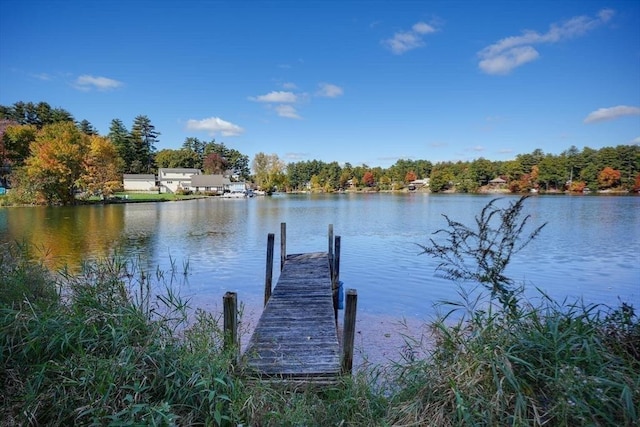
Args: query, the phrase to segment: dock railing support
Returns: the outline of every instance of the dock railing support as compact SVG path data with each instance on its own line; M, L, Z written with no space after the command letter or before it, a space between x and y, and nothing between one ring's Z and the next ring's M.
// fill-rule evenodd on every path
M342 374L351 374L353 363L356 318L357 306L357 291L354 289L350 289L346 291L346 301L344 319L343 341Z
M226 292L223 298L223 320L224 342L224 351L231 351L234 353L233 358L234 364L237 364L239 359L238 323L237 294L234 292Z
M328 258L331 276L333 280L333 263L334 241L334 235L333 224L329 224L328 229Z
M272 289L273 271L274 248L275 236L273 233L269 233L268 236L267 248L266 263L265 289L264 294L264 305L266 305L271 296Z
M281 240L280 244L281 248L280 247L281 257L280 270L282 271L284 267L284 264L286 260L286 223L282 222L281 225Z
M341 241L341 236L335 236L333 258L331 261L331 275L333 295L334 309L334 313L336 324L338 320L339 296L340 277L340 263Z

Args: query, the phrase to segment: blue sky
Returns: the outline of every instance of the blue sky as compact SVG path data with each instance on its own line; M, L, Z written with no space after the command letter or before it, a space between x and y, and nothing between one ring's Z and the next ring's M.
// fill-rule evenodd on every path
M555 155L575 144L579 149L640 143L640 1L288 1L64 1L4 0L0 7L0 105L10 105L18 101L44 102L70 111L77 120L87 119L104 135L112 119L119 118L130 128L135 115L147 115L161 134L157 148L179 148L187 136L222 142L252 158L257 153L277 154L284 162L311 160L389 167L400 158L451 161L477 159L506 160L538 148Z

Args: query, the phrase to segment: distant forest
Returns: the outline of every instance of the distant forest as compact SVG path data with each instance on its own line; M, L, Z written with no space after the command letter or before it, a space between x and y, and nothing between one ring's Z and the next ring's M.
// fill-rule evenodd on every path
M558 154L545 153L541 150L516 155L512 161L493 161L481 157L472 161L442 162L433 163L428 160L401 159L388 168L315 160L285 163L275 154L257 153L251 163L247 155L214 140L206 141L188 136L179 148L157 150L160 134L146 115L138 115L129 128L118 118L112 119L108 135L100 135L88 120L77 121L66 109L52 107L47 103L18 102L10 106L0 105L0 186L15 189L18 201L28 203L61 204L74 203L76 193L108 195L120 190L124 173L156 173L158 168L198 168L207 173L226 173L237 179L249 181L262 190L296 191L305 190L331 192L344 189L381 190L403 190L416 180L428 180L431 192L452 191L470 193L479 192L498 177L503 190L517 193L533 191L548 192L568 191L572 192L605 191L640 192L640 145L621 145L598 149L570 147Z

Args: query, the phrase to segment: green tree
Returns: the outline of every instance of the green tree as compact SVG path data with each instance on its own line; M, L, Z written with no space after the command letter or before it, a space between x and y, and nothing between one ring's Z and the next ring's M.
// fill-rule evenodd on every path
M111 122L108 135L109 138L115 146L117 155L122 159L122 172L127 173L131 173L131 164L134 160L135 154L130 134L123 122L119 119L113 119Z
M131 164L131 168L133 172L144 173L152 173L153 157L156 151L155 145L158 141L158 137L160 133L156 131L154 126L146 115L139 115L134 120L131 131L131 138L134 154L134 158Z
M6 162L15 166L21 166L29 155L30 153L30 146L33 141L35 141L38 130L35 125L20 125L14 124L6 127L2 139L4 150L3 156L4 156Z
M453 186L455 177L452 170L450 164L444 164L440 163L440 164L435 165L431 172L430 179L430 187L431 191L436 193L441 192L447 190Z
M194 152L184 149L175 150L171 149L162 149L155 156L155 164L157 168L194 168L199 169L198 165L202 162Z
M90 136L94 135L98 135L98 132L95 128L88 120L84 119L78 124L79 129L85 134Z
M2 118L13 120L23 125L31 125L35 126L39 129L46 125L61 122L74 121L73 116L67 111L61 108L52 108L47 102L40 102L36 104L31 102L27 103L20 101L9 107L3 107L1 110Z

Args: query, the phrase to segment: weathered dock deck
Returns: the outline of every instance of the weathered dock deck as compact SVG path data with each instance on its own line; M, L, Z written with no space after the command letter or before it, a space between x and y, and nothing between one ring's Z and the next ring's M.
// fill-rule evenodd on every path
M322 382L331 381L341 374L341 361L334 305L332 266L332 254L325 252L286 255L278 281L265 307L243 357L243 365L250 375L314 382Z

